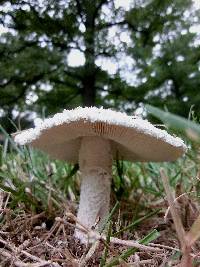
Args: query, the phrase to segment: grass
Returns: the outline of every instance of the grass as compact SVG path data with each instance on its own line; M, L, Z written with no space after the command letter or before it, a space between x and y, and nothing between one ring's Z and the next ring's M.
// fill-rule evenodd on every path
M192 245L190 252L194 266L199 266L200 259L198 255L200 244L197 240L196 232L199 231L199 221L200 183L198 146L194 143L187 141L192 148L185 156L173 163L139 163L117 162L113 168L113 176L111 200L111 211L107 221L105 239L98 239L95 244L88 246L81 245L78 241L73 238L75 223L73 219L69 214L76 214L77 207L79 200L80 178L78 166L68 165L63 162L49 159L46 155L26 147L17 147L5 132L6 138L4 144L0 149L0 266L32 266L36 267L43 266L163 266L177 266L180 262L183 252L180 247L177 233L174 226L174 219L169 211L166 217L165 214L169 206L160 173L161 167L165 171L175 198L179 197L177 201L180 218L186 233L192 228L191 237L196 243ZM157 248L159 251L149 251L131 247L131 243L124 244L120 241L134 240L141 244ZM121 240L116 244L115 240Z

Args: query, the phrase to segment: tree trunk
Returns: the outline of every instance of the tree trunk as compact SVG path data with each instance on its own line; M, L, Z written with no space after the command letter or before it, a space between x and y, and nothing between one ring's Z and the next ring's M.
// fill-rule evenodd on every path
M84 73L82 81L82 100L83 106L94 106L96 102L96 91L95 86L96 78L95 57L95 23L93 3L91 3L91 8L90 5L87 8L86 13L86 17L85 26L86 30L84 34L85 50L85 60Z
M96 100L95 82L95 73L91 72L89 72L89 69L86 65L85 71L86 71L84 76L85 76L83 80L82 100L83 106L95 106Z

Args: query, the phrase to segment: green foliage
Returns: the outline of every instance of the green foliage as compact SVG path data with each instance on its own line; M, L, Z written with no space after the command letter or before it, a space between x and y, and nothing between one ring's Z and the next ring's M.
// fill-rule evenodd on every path
M0 169L0 188L4 191L11 193L10 207L17 209L20 203L24 205L26 209L38 212L48 209L48 204L49 194L51 194L51 199L53 199L53 206L55 211L59 207L61 202L64 202L65 196L71 189L76 195L76 190L75 174L77 170L77 166L74 167L57 161L51 162L48 157L37 151L34 151L25 147L21 148L15 147L13 152L11 153L4 152ZM16 150L21 152L16 155Z

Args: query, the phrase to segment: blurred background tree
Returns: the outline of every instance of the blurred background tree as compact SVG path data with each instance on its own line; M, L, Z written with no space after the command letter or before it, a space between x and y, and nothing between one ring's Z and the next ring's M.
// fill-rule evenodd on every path
M198 33L200 17L200 13L194 6L192 0L141 0L123 1L130 5L120 5L120 0L71 0L45 1L33 0L19 1L1 1L0 12L0 21L3 31L0 37L0 123L11 133L14 129L8 118L23 128L37 115L44 116L57 112L65 108L72 108L79 105L86 106L94 105L115 108L132 113L146 102L160 107L164 106L172 112L187 116L192 105L198 112L200 107L200 94L198 93L200 84L200 34Z

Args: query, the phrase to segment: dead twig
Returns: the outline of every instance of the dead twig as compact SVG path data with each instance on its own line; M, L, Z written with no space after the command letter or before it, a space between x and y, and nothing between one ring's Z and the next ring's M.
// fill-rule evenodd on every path
M174 199L174 203L177 203L178 199L179 200L186 195L193 193L195 193L195 191L190 191L192 192L186 192L180 195L176 198ZM167 221L167 217L170 210L170 206L169 206L166 211L165 214L164 218L165 222Z
M6 258L10 259L14 259L14 265L17 267L33 267L33 265L29 263L25 263L20 260L15 256L14 256L6 250L5 249L1 249L0 251L0 255L1 255ZM34 267L36 267L35 265Z
M3 244L15 254L16 255L11 255L13 254L9 252L5 250L6 249L0 251L0 252L2 255L7 257L11 259L18 259L14 261L15 266L20 267L28 266L33 267L40 267L45 266L51 264L51 265L56 267L61 266L51 261L47 261L43 260L38 257L31 254L24 250L21 250L13 245L13 246L6 241L1 239L0 238L0 242ZM22 254L26 256L28 258L32 260L37 262L38 263L30 264L32 263L26 264L19 260L16 254Z
M100 241L98 240L95 242L94 242L88 252L80 262L79 265L79 267L83 267L87 265L86 264L94 254L96 250L97 249L98 249Z
M124 240L113 237L111 237L110 240L110 242L116 244L125 246L130 247L134 247L140 250L147 251L157 252L161 252L162 250L158 248L155 248L148 246L140 244L136 241L130 240ZM95 231L88 229L84 226L81 224L80 224L81 226L78 225L80 223L76 220L76 225L71 224L70 225L82 231L87 235L89 241L90 240L101 240L106 241L106 236ZM69 224L68 222L57 216L56 221L59 221L65 224ZM73 215L72 214L72 218L76 217Z
M180 267L192 267L192 259L190 254L191 252L191 246L187 246L189 245L186 239L186 234L181 220L175 205L175 202L171 192L171 189L169 184L169 180L166 174L165 173L164 169L161 168L160 170L160 174L162 179L163 184L166 194L169 206L170 206L170 210L174 224L176 231L180 244L182 253L182 257L180 265Z
M173 219L175 228L182 248L186 247L185 246L185 238L184 240L185 235L185 231L182 224L180 217L176 208L174 199L172 195L170 186L168 181L168 177L166 175L163 168L162 170L161 168L160 172L163 183L164 188L166 193L167 199L170 207L170 211Z

